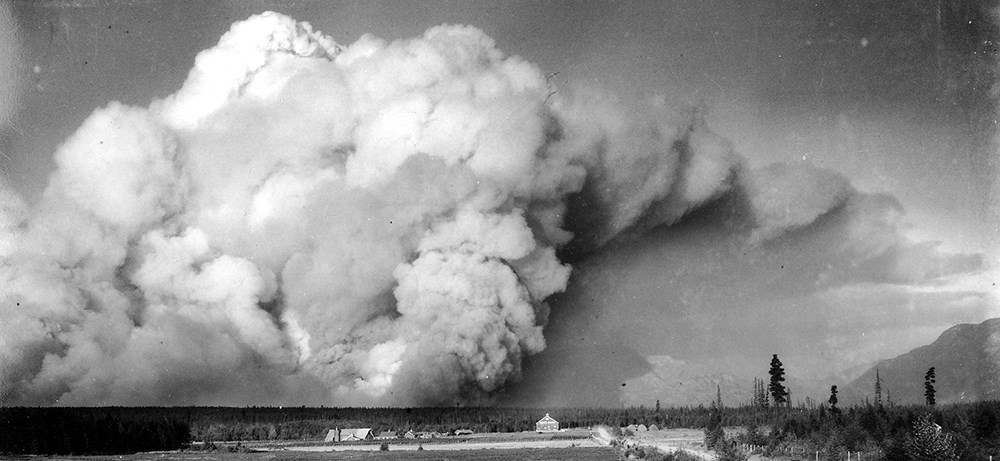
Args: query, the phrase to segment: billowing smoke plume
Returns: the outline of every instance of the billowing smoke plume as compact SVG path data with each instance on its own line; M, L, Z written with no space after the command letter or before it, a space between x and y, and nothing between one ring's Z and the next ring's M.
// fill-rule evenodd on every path
M20 42L16 33L18 29L9 4L4 1L0 1L0 130L9 122L20 95L21 76L23 71L19 54L20 48Z
M540 68L496 49L492 40L474 27L443 26L430 29L420 38L389 43L367 35L347 47L289 17L267 12L234 25L214 47L199 54L184 86L173 95L143 108L113 103L94 112L56 152L57 167L39 204L28 206L7 190L0 195L0 402L49 404L248 403L422 404L481 398L520 377L523 357L545 349L546 298L565 289L571 268L557 259L557 251L586 251L675 220L731 188L738 162L728 143L708 130L696 112L677 112L655 103L642 110L628 109L605 97L553 91ZM760 235L801 223L770 215Z

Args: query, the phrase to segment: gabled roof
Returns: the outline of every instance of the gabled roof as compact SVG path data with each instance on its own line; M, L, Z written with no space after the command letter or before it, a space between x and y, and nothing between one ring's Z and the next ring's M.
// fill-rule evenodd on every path
M536 424L541 423L545 423L550 422L555 423L559 422L554 419L547 413L546 413L544 417L539 420Z
M359 439L364 439L370 436L372 429L370 428L358 428L356 429L343 429L341 432L341 438L342 440L353 437Z

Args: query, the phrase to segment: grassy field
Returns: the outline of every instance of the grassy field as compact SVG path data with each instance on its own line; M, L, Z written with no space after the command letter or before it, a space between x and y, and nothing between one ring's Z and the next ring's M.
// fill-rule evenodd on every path
M216 450L186 450L178 452L163 452L116 456L56 457L51 459L68 459L93 461L210 461L357 460L394 461L398 460L431 461L458 461L475 460L498 461L555 461L559 460L608 461L619 459L617 451L592 439L588 430L577 429L563 432L538 434L533 432L476 434L427 440L388 440L388 451L379 450L380 442L330 444L318 442L303 443L299 441L245 442L218 442Z
M120 456L63 457L49 458L54 459L97 461L271 461L297 460L350 461L356 460L377 461L566 461L609 461L618 459L618 453L611 447L571 448L497 449L438 451L373 451L305 452L282 451L247 453L193 452L141 454Z

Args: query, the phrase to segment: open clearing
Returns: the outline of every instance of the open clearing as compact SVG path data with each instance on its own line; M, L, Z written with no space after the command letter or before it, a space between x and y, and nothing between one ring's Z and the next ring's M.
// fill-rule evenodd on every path
M533 432L475 434L426 440L405 440L399 439L384 441L389 447L388 451L380 451L381 441L335 444L312 441L230 442L216 443L222 450L210 451L190 451L140 454L119 456L57 457L51 459L78 459L90 461L237 461L328 460L402 460L465 461L470 460L505 461L555 461L559 460L608 461L618 459L618 451L590 437L590 432L584 428L561 432L540 434ZM229 452L225 449L238 445L244 452Z
M321 452L284 451L244 453L195 452L141 454L121 456L63 457L55 457L49 459L75 459L92 461L258 461L311 460L325 460L338 461L342 460L417 461L568 461L609 461L618 459L617 451L609 447L589 447L587 448L532 448L463 450L447 451L356 451Z
M704 441L704 431L700 429L667 429L659 431L640 431L629 437L629 441L646 446L653 446L665 452L670 453L680 449L696 455L704 459L715 459L715 455L705 448Z
M389 444L390 451L416 451L421 447L426 451L482 450L487 449L529 449L586 448L604 447L608 445L593 438L587 429L575 429L561 432L549 433L522 432L518 433L493 433L475 434L426 440L394 440L384 441ZM381 444L380 440L363 444L310 444L306 446L289 445L281 447L282 450L304 452L374 451L378 451Z
M538 434L534 432L476 434L427 440L388 440L389 451L380 451L381 441L333 444L316 441L310 442L295 441L241 442L239 447L253 451L231 453L225 450L152 453L118 456L54 457L50 459L78 459L92 461L238 461L329 460L396 460L457 461L476 460L499 461L554 461L559 460L608 461L618 459L619 452L593 436L587 429L572 429L563 432ZM630 442L656 447L668 452L681 449L713 459L703 446L703 431L695 429L672 429L653 432L639 432L629 438ZM217 444L223 448L236 446L235 441Z

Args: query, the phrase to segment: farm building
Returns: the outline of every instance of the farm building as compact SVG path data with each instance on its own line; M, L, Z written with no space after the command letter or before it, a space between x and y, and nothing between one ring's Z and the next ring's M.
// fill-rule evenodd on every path
M417 438L417 434L411 429L406 432L403 437L406 439L413 439Z
M373 436L371 428L359 428L357 429L345 429L341 431L341 441L351 441L368 440L372 440Z
M329 430L323 442L337 442L348 441L371 440L373 439L372 428L343 429L336 428Z
M637 427L637 431L641 431L643 432L648 431L647 426L643 424L639 424Z
M655 424L653 424L649 426L649 431L659 431L659 429L657 425Z
M536 422L536 431L538 432L559 431L559 423L554 419L546 412L545 416Z
M383 431L373 437L377 440L381 440L396 439L397 435L395 431Z

